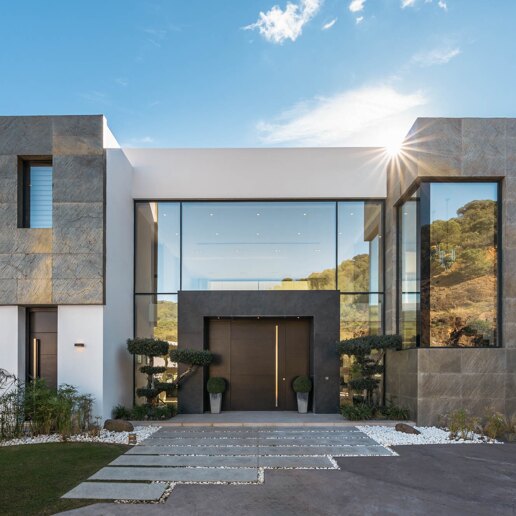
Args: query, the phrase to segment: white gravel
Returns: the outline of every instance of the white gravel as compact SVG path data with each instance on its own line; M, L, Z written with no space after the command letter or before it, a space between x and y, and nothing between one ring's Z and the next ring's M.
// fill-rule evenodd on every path
M435 427L423 427L413 426L422 433L420 435L408 434L396 431L394 427L362 425L356 427L383 446L413 445L436 444L453 444L466 443L466 444L486 442L486 439L476 434L473 435L471 440L456 439L450 439L448 431Z
M133 432L114 432L101 429L100 436L93 436L86 434L81 434L70 436L67 440L70 442L89 442L100 443L123 444L128 444L128 438L130 433L136 434L138 445L145 439L161 428L160 426L135 426ZM0 441L0 446L10 446L30 444L38 444L58 442L62 442L63 438L57 434L41 435L34 437L29 437L14 439L7 441Z

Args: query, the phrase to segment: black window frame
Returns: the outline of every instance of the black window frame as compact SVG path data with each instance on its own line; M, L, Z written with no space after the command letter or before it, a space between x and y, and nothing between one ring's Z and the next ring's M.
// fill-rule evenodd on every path
M52 156L18 156L18 190L17 194L18 216L18 228L31 229L30 220L31 177L30 175L32 167L53 167L53 163Z

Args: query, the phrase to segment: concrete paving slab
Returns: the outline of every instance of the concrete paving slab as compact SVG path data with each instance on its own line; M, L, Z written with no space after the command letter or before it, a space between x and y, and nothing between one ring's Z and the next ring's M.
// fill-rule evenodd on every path
M265 457L258 457L258 465L263 468L300 468L305 469L328 468L335 469L336 467L332 461L327 457L324 456L320 457L307 457L291 456L287 457L283 456L278 456L274 457L269 456Z
M155 446L139 445L130 449L125 453L128 455L216 455L258 455L258 446L246 447L238 446L230 447L220 447L206 446L202 447L196 446Z
M194 467L190 468L186 467L105 467L90 477L90 480L127 480L189 482L258 482L258 468L242 468L228 469L216 468Z
M207 446L258 446L258 437L239 438L235 437L221 438L213 438L209 436L202 438L185 438L165 437L149 438L145 440L145 445L160 446L200 446L198 447Z
M136 483L100 482L83 482L61 497L63 498L72 499L118 500L154 501L159 499L165 491L167 485L163 484Z
M218 467L258 467L258 456L254 455L246 456L192 456L170 455L122 455L109 464L111 466L167 466L171 467L176 466L195 466Z

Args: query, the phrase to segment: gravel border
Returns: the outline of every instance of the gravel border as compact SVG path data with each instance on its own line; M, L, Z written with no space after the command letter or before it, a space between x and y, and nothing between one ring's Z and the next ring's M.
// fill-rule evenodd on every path
M472 439L467 440L461 439L450 439L449 432L437 427L425 427L413 426L422 433L418 435L414 434L408 434L396 431L393 427L381 426L361 425L356 427L381 445L388 446L413 445L440 444L468 444L495 443L498 441L489 441L485 438L477 434L473 434Z
M102 429L99 436L92 436L88 434L80 434L71 436L65 441L70 442L86 442L97 443L120 444L128 444L129 434L136 434L137 441L137 445L160 429L162 427L156 426L135 426L133 432L115 432ZM34 437L24 437L0 442L0 447L49 443L64 442L65 440L58 434L53 434L49 435L41 435Z

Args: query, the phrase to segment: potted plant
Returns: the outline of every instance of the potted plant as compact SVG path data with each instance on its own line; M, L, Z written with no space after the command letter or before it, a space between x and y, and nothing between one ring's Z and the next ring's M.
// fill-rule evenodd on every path
M299 376L294 379L292 386L293 390L297 393L297 397L298 413L307 413L308 407L309 394L312 389L312 383L311 379L307 376Z
M208 379L207 386L207 390L210 396L210 408L212 414L216 414L220 413L221 409L222 395L226 388L226 383L224 378L218 377L213 377Z

